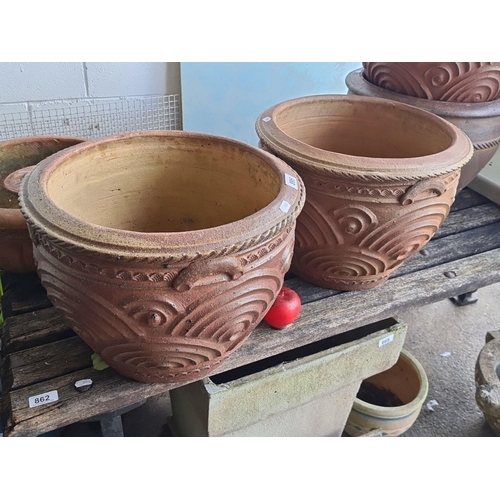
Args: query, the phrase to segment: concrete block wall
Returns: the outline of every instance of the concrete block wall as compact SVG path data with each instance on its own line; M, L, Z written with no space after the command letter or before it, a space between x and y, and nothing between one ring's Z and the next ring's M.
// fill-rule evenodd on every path
M158 113L167 115L160 124L166 128L181 128L180 86L180 63L172 62L2 62L0 66L0 139L39 134L50 135L52 126L55 133L67 131L64 135L73 135L77 131L79 136L94 137L109 132L110 128L104 130L95 119L96 114L111 122L111 114L119 115L120 126L132 129L139 123L150 123L152 116L157 117ZM158 99L149 96L176 96L169 99ZM86 123L82 135L82 119ZM126 120L133 120L129 125L125 124ZM144 117L137 118L141 113Z

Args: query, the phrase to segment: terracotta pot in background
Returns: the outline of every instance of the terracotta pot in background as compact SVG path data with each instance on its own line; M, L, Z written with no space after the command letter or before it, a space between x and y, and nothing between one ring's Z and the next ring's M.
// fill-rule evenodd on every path
M463 103L474 103L494 101L500 97L500 63L484 62L363 62L363 74L367 81L381 88L394 92L406 95L425 99Z
M323 95L294 99L277 105L265 111L257 120L256 128L262 147L284 160L298 172L306 185L307 197L304 209L298 218L296 242L292 266L294 272L305 280L322 287L340 290L356 290L372 288L383 283L408 257L419 250L431 239L446 217L455 196L460 169L472 156L472 144L465 134L452 124L430 113L399 103L367 97L338 95Z
M28 167L34 166L45 158L62 150L82 142L82 138L38 136L4 141L0 141L0 270L22 273L35 271L35 265L33 258L32 246L25 220L19 208L17 191L22 177L29 171Z
M407 351L402 350L399 359L396 364L389 369L364 380L355 399L344 430L349 436L360 436L376 432L378 436L385 436L396 437L407 431L416 420L427 397L429 385L426 373L419 361ZM396 404L396 397L399 401L397 406L388 406ZM372 402L367 402L370 398Z
M471 140L474 146L474 154L472 158L462 170L458 188L458 192L468 185L487 164L496 152L500 144L500 99L487 102L467 103L431 100L410 96L385 89L369 82L363 75L363 69L359 69L349 73L346 78L346 84L349 90L349 94L387 99L414 106L437 115L447 120L462 130Z
M28 222L39 274L52 302L68 323L95 352L120 374L142 382L186 382L204 377L245 341L276 298L291 260L296 218L304 203L305 191L301 180L293 170L274 156L240 142L220 137L178 131L133 133L109 137L78 146L42 163L21 185L20 202Z

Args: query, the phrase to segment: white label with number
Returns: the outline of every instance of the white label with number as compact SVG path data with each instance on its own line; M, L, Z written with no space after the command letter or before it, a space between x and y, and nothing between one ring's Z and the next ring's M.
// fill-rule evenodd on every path
M298 182L296 178L290 175L285 173L285 184L297 190L298 190Z
M280 206L280 210L285 213L289 213L288 212L291 207L291 204L285 200L283 200Z
M384 338L379 341L378 346L381 347L394 341L394 334L392 334Z
M29 407L32 408L46 404L54 402L58 400L58 390L54 390L49 392L30 397L29 400Z

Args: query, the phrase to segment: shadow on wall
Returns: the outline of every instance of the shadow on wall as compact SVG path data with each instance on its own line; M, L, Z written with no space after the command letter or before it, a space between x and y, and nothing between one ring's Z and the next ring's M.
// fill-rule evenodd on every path
M322 94L347 94L345 78L350 71L361 67L361 62L334 62L330 63L181 63L182 114L184 130L209 133L233 138L257 146L258 139L254 129L255 121L261 112L273 105L288 99L309 95Z

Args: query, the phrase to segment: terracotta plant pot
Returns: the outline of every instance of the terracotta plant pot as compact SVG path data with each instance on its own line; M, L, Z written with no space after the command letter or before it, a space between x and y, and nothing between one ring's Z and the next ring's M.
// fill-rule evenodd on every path
M141 132L109 137L78 146L42 163L21 185L20 202L30 230L38 272L52 302L68 323L95 352L120 374L139 381L161 383L191 381L206 375L244 342L275 300L291 261L296 218L304 203L305 193L302 181L292 169L271 155L240 142L220 137L177 131L163 132Z
M388 370L373 376L363 381L347 421L344 431L350 436L375 435L396 437L407 431L415 422L427 397L428 391L428 381L425 371L419 361L407 351L402 350L399 359L395 365ZM360 399L361 394L366 399ZM398 406L388 406L398 404Z
M18 202L18 190L21 179L29 171L28 167L34 166L42 160L61 150L82 142L82 139L66 137L29 137L4 141L0 141L0 270L21 273L32 272L36 270L33 258L32 245L24 217L22 215Z
M305 280L322 287L340 290L356 290L372 288L383 283L408 257L418 251L431 239L446 217L455 196L460 169L472 156L472 146L465 134L448 122L430 113L403 104L367 97L337 95L323 95L293 99L270 108L259 117L256 127L262 147L283 159L297 171L306 185L307 201L297 223L296 242L292 267L295 273Z
M496 152L500 144L500 98L489 102L466 103L441 101L418 98L390 91L375 85L366 80L363 75L363 68L349 73L346 78L346 84L349 90L349 94L387 99L414 106L432 113L445 119L461 129L471 140L474 146L474 154L472 158L462 170L458 191L466 187L488 163Z
M500 436L500 331L489 332L486 336L486 343L480 353L476 362L475 371L476 397L476 403L483 413L489 426L497 436Z
M406 95L425 99L463 103L474 103L494 101L500 97L500 63L484 62L363 62L363 73L366 80L375 85L390 91Z

